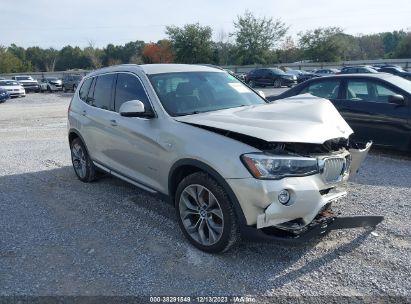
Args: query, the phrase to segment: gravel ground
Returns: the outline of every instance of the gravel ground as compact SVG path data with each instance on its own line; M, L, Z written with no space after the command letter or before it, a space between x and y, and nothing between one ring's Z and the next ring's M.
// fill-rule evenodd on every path
M348 197L334 207L347 215L366 214L380 214L386 217L384 222L373 232L362 229L335 231L318 241L306 246L290 246L244 242L226 254L211 255L198 251L186 242L179 230L172 207L156 197L112 177L105 177L90 185L78 181L71 167L66 132L66 115L70 94L29 94L26 98L14 99L0 105L0 295L249 295L262 296L266 295L402 296L410 297L411 247L410 235L411 229L411 158L378 152L369 156L355 182L351 183Z

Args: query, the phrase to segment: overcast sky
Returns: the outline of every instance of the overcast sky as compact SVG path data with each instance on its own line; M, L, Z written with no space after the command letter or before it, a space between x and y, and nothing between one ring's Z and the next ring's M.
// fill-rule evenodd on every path
M127 0L65 0L61 1L41 0L0 0L0 45L9 45L13 43L25 47L37 45L43 47L52 47L60 49L64 45L76 45L84 47L91 41L97 46L104 46L109 43L120 44L135 40L156 41L165 37L165 26L199 22L212 27L216 36L221 31L230 32L233 28L233 20L248 9L258 16L268 16L281 19L290 26L290 34L295 37L298 32L322 26L340 26L348 33L353 34L382 32L402 29L411 31L411 0L253 0L163 0L149 1Z

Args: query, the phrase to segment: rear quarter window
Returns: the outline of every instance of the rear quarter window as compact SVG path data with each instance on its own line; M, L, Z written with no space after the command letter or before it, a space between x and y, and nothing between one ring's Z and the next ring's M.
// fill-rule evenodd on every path
M83 83L79 91L79 96L82 101L87 102L87 98L90 87L92 83L93 78L87 78Z

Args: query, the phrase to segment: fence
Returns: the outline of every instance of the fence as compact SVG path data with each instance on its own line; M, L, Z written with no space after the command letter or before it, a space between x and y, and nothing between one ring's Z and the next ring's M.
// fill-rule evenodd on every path
M283 63L268 65L258 65L236 66L224 66L224 68L229 69L235 72L247 72L253 69L263 67L287 67L292 69L313 70L323 68L339 68L343 66L356 65L369 65L388 64L397 65L402 67L406 70L411 70L411 58L409 59L389 59L367 60L348 61L340 62L303 62L287 63ZM15 75L29 75L36 79L40 79L44 77L53 77L62 78L64 74L76 74L85 75L91 71L88 70L70 70L66 71L44 72L34 72L16 73L0 74L0 77L5 78L9 78Z

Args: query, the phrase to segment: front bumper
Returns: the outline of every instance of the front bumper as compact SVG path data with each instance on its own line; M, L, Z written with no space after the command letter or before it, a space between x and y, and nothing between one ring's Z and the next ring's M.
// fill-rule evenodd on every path
M23 85L23 89L24 88L26 92L34 91L38 91L40 90L40 86L38 85Z
M314 175L297 177L290 177L277 180L262 180L251 177L250 178L230 179L226 180L236 196L244 215L246 221L246 225L260 229L269 227L273 227L287 231L300 231L312 223L321 212L329 209L332 203L346 196L346 192L343 188L350 175L354 176L371 147L371 143L369 143L363 148L352 148L348 151L339 154L329 155L317 155L320 164L324 164L324 160L329 161L326 170ZM284 189L288 191L290 195L289 203L285 204L280 203L278 197L280 192ZM345 159L346 161L341 172L333 159ZM336 178L329 178L331 172L336 172ZM337 169L332 171L333 167Z
M316 216L326 205L339 199L346 195L345 190L337 190L336 185L342 183L327 184L323 181L320 174L310 176L285 178L280 180L258 180L254 178L238 179L228 179L227 181L235 194L240 204L246 219L247 225L254 225L258 228L273 226L280 226L286 223L298 219L301 227L311 223ZM285 205L281 204L278 200L278 194L282 189L287 189L291 196L289 204Z
M26 95L25 91L8 91L8 92L11 98L12 97L22 97L26 96Z
M298 83L297 80L298 79L282 78L282 85L288 86L295 85Z

